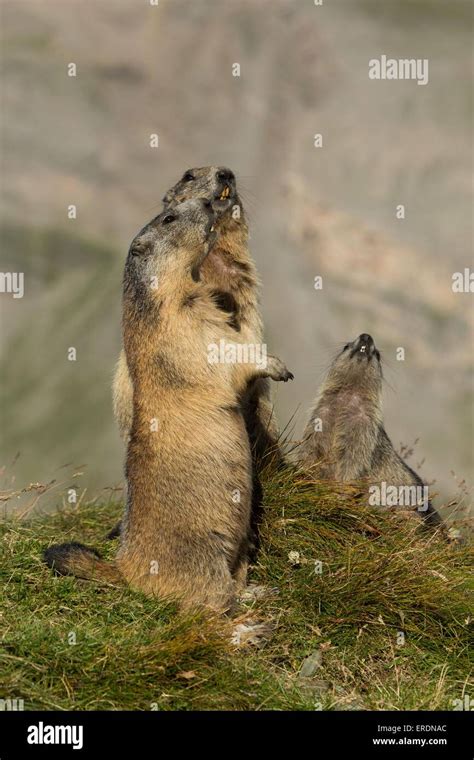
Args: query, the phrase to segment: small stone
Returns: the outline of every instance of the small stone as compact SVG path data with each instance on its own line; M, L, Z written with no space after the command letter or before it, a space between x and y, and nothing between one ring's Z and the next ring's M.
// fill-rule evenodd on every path
M261 585L252 584L243 589L240 595L240 600L244 602L247 601L254 601L268 597L278 595L279 591L278 588L272 587L268 587Z
M330 687L329 682L321 679L309 678L298 678L296 682L299 690L309 695L316 696L322 696L328 693Z
M261 623L254 623L249 620L247 624L242 623L235 626L231 638L231 642L234 646L239 647L249 645L253 645L259 648L264 646L265 642L270 638L273 632L273 628L272 624L267 622Z
M317 650L307 657L304 660L298 675L298 679L303 678L311 678L315 673L318 669L322 667L322 657L321 652Z

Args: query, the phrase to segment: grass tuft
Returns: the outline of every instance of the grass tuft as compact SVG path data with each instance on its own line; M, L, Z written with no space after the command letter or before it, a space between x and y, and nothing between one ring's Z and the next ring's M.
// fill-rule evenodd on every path
M418 521L363 506L349 488L320 485L289 468L264 478L266 514L261 527L262 544L257 565L252 570L250 581L279 591L247 604L242 616L273 624L273 634L263 647L235 649L229 640L234 623L226 618L178 615L174 604L157 602L130 590L99 586L71 578L55 578L41 560L42 551L48 544L76 539L95 546L107 556L113 556L117 545L103 538L120 515L121 505L84 505L25 520L9 519L2 524L0 698L24 698L25 709L133 710L386 709L453 709L453 701L471 692L469 650L471 599L468 582L472 571L472 550L465 546L449 546L441 535L419 530ZM309 657L304 676L299 675L302 663Z

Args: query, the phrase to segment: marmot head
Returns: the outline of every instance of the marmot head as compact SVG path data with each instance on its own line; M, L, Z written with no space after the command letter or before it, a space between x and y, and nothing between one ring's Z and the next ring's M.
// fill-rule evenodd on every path
M367 387L374 390L381 388L382 376L381 357L372 337L368 334L361 334L354 341L347 343L335 359L331 367L328 378L329 384L336 387L345 388L352 386L356 388Z
M214 229L215 215L209 201L202 199L194 199L182 203L174 208L165 210L145 226L132 241L125 266L124 283L124 293L138 304L150 305L154 302L159 302L165 290L173 291L187 276L199 281L200 266L216 240L216 233Z
M227 219L235 218L234 209L239 206L239 219L243 213L242 206L237 192L235 175L228 167L201 167L187 170L182 177L164 196L163 202L166 209L173 208L187 199L203 197L209 200L216 215L216 227L222 226Z

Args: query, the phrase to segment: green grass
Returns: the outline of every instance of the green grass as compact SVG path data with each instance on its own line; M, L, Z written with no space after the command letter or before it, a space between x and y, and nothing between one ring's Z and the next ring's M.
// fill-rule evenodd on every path
M171 604L161 604L131 590L100 586L70 578L55 578L41 561L41 550L52 542L76 539L95 546L112 557L116 543L104 541L104 535L120 514L120 505L88 505L26 520L6 520L2 526L2 578L0 672L0 698L24 698L25 709L187 710L332 709L452 709L454 700L473 692L469 682L469 579L472 555L468 548L448 546L441 537L420 533L413 521L370 510L356 503L348 490L338 493L289 471L265 479L266 518L262 526L262 547L251 581L280 591L248 605L240 617L273 623L273 634L261 649L250 646L237 649L229 642L233 622L225 618L182 618ZM312 677L297 677L304 659L317 651L320 662Z

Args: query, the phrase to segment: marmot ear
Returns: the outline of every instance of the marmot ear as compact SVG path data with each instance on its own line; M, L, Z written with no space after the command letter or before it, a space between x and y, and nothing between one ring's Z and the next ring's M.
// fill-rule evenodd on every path
M162 201L165 204L167 204L171 202L171 194L168 192L163 196Z

